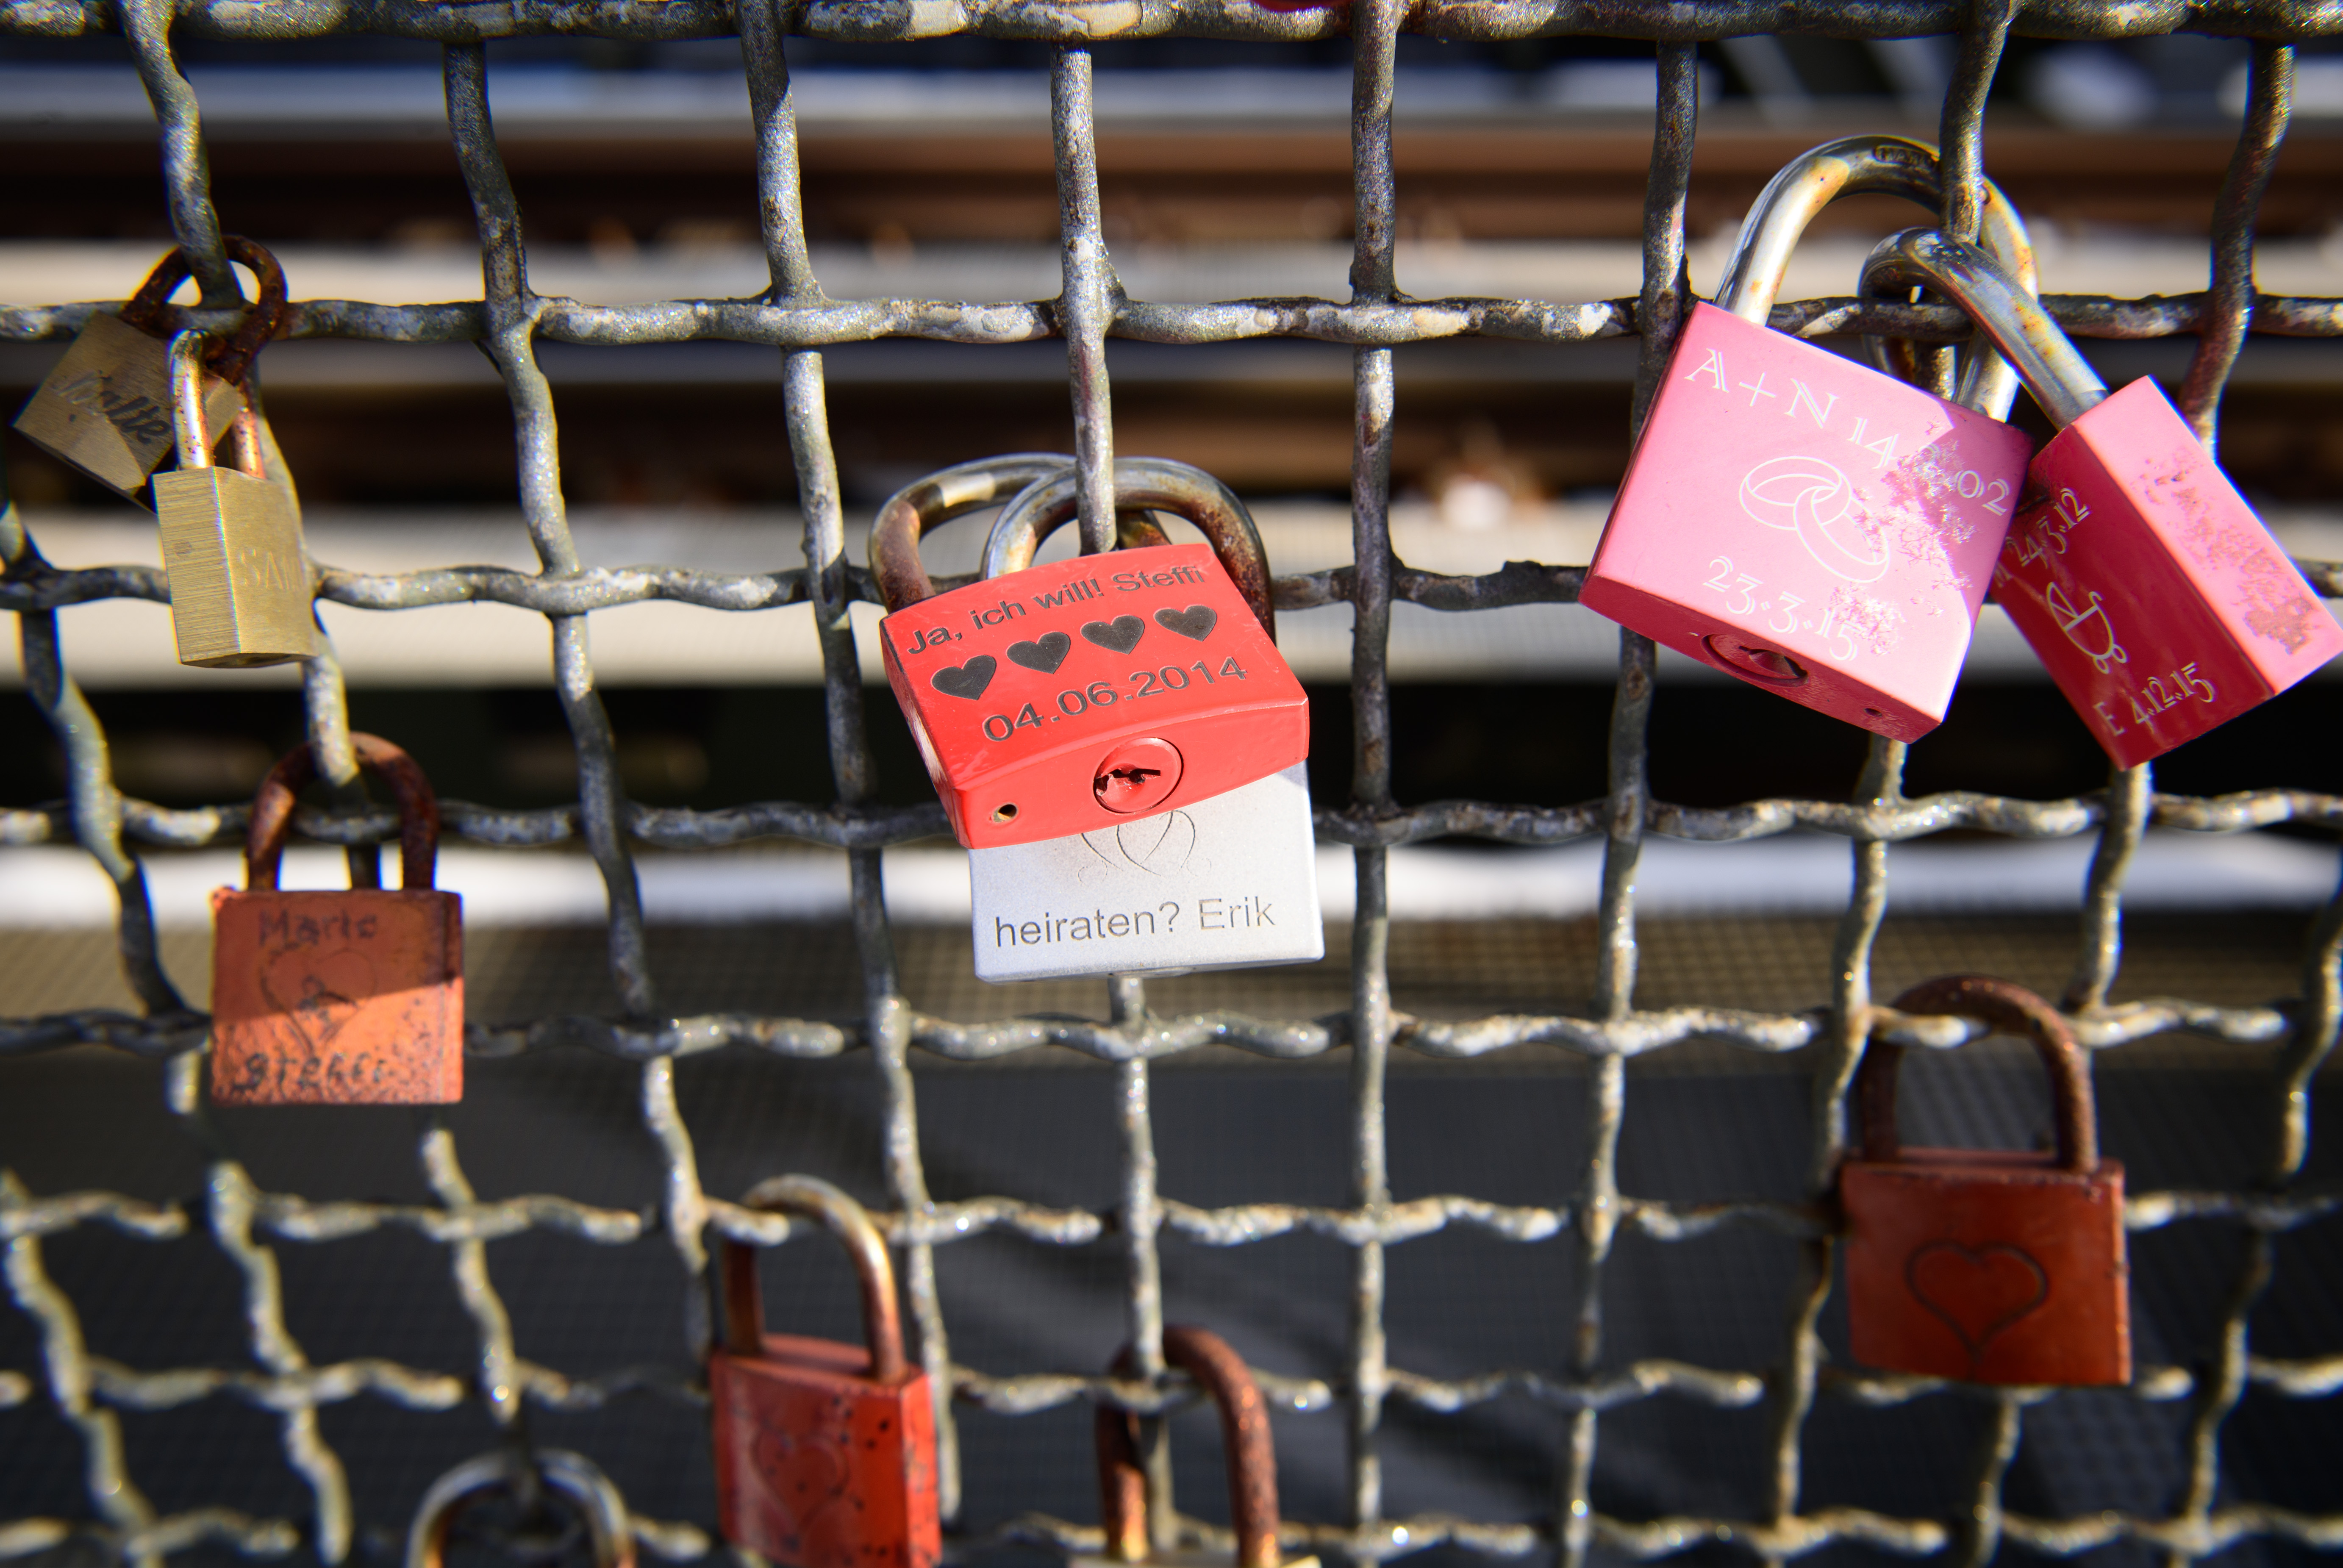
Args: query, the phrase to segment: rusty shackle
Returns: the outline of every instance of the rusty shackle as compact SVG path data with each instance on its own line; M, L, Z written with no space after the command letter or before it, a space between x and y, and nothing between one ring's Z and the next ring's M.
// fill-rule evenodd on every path
M1988 252L1926 227L1907 229L1879 243L1865 262L1862 283L1866 291L1889 286L1926 286L1937 289L1960 307L2012 367L2052 423L2062 429L2108 397L2107 387L2026 283Z
M1118 458L1114 464L1115 502L1119 514L1172 511L1199 528L1265 632L1274 638L1273 608L1266 556L1255 522L1240 498L1220 479L1192 465L1161 457ZM1043 541L1078 514L1078 477L1070 465L1035 480L1005 506L987 543L982 571L987 578L1030 568ZM1169 542L1151 524L1135 530L1127 520L1120 531L1123 546Z
M1900 1013L1958 1015L1976 1019L2032 1042L2049 1077L2059 1169L2087 1175L2099 1167L2094 1094L2086 1060L2066 1020L2040 996L2009 982L1978 974L1930 980L1906 991L1891 1004ZM1903 1047L1879 1038L1875 1029L1853 1085L1863 1125L1862 1159L1887 1164L1902 1157L1896 1116L1896 1084Z
M401 887L408 891L433 888L440 818L436 794L419 766L398 746L373 735L355 732L349 737L359 765L381 778L391 789L400 817ZM317 778L313 747L306 742L281 758L263 781L256 799L246 839L247 890L277 890L280 866L298 792Z
M211 375L241 386L261 347L281 330L289 313L287 283L281 266L267 249L244 236L223 236L223 247L228 258L250 267L258 281L258 299L247 308L240 325L224 339L208 343L205 367ZM151 336L165 337L171 310L168 303L171 293L193 274L193 260L185 246L166 255L120 312L120 320Z
M472 1498L493 1491L522 1495L542 1488L559 1494L578 1511L585 1525L589 1554L596 1568L635 1568L637 1554L631 1523L622 1495L600 1469L583 1455L562 1450L522 1451L507 1447L466 1461L435 1481L420 1502L407 1538L405 1568L444 1568L448 1535L458 1513Z
M1715 298L1717 305L1757 325L1765 325L1778 294L1790 256L1807 226L1828 204L1845 196L1886 195L1905 198L1941 216L1943 206L1941 170L1936 148L1906 137L1872 135L1844 137L1815 146L1791 161L1770 180L1745 219ZM2029 236L2013 204L1989 179L1982 183L1979 232L1981 244L2029 289L2036 286L2036 266ZM1990 351L1964 347L1961 402L1997 418L2004 418L2017 389L2016 376ZM1910 378L1885 338L1867 338L1872 364L1884 372Z
M1218 1335L1194 1326L1167 1325L1161 1337L1165 1363L1192 1376L1217 1407L1221 1422L1230 1493L1230 1515L1238 1543L1234 1568L1277 1568L1282 1561L1275 1452L1265 1401L1242 1358ZM1139 1458L1135 1415L1101 1404L1094 1417L1107 1556L1124 1563L1141 1563L1151 1555L1145 1475ZM1132 1359L1127 1347L1116 1362L1119 1369L1129 1369Z
M862 1205L836 1186L809 1175L786 1175L763 1181L742 1198L743 1207L818 1221L845 1245L860 1282L871 1381L884 1384L900 1383L912 1374L904 1352L891 1257L885 1239ZM724 1349L735 1356L752 1357L762 1355L763 1308L755 1246L728 1240L719 1262L725 1310Z

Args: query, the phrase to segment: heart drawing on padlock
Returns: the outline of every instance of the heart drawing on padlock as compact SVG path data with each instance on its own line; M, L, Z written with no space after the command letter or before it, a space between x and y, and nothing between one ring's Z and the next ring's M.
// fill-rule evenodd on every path
M1198 836L1193 818L1186 811L1177 810L1119 825L1111 830L1099 829L1082 835L1083 841L1099 858L1112 866L1128 866L1151 875L1168 876L1185 869L1195 849Z
M1110 621L1094 621L1084 624L1081 628L1081 634L1086 640L1117 653L1129 653L1138 645L1144 634L1144 622L1136 615L1121 615Z
M1036 639L1014 642L1007 648L1007 656L1012 663L1044 673L1054 672L1065 660L1071 649L1071 638L1063 631L1051 631Z
M1189 638L1201 641L1208 638L1217 625L1218 613L1208 605L1191 605L1183 610L1158 609L1153 616L1158 624L1169 630Z
M1993 1340L2039 1309L2047 1299L2049 1281L2040 1263L2022 1248L2002 1242L1975 1248L1942 1240L1916 1248L1907 1260L1905 1278L1914 1298L1959 1338L1975 1364Z
M348 948L324 953L306 948L279 952L262 971L261 985L265 996L277 1014L288 1021L313 1053L322 1053L377 991L374 966L367 955Z
M930 680L936 689L949 695L972 700L980 698L989 686L997 668L997 661L989 654L969 659L964 665L937 669Z
M848 1471L838 1452L841 1442L851 1442L848 1434L820 1432L799 1435L777 1421L759 1422L750 1452L760 1483L758 1490L771 1514L776 1536L797 1543L805 1560L818 1562L835 1554L820 1552L824 1517L848 1493Z

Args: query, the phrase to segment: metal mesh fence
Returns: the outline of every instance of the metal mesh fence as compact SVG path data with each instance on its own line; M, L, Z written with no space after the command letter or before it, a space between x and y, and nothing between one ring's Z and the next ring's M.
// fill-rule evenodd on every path
M1906 797L1903 747L1877 740L1847 800L1767 799L1722 810L1651 798L1645 745L1654 648L1625 633L1609 739L1609 793L1567 809L1464 801L1402 805L1392 795L1387 648L1393 604L1441 610L1574 601L1584 568L1518 562L1483 577L1435 575L1393 555L1387 523L1395 346L1450 336L1500 336L1551 346L1640 334L1639 412L1691 299L1683 223L1697 116L1696 45L1772 29L1848 36L1958 33L1958 63L1943 108L1946 228L1972 237L1977 225L1983 104L2011 30L2097 37L2184 28L2254 38L2249 105L2213 223L2211 286L2204 294L2142 300L2055 296L2057 317L2086 337L2196 335L2180 403L2209 441L2226 377L2247 333L2343 337L2343 301L2261 295L2253 283L2254 216L2288 121L2295 41L2343 29L2334 9L2298 1L2152 6L2007 0L1814 6L1354 2L1348 9L1272 12L1237 1L253 6L220 0L0 4L0 29L24 38L118 31L128 39L161 125L166 200L179 240L198 258L196 326L232 319L236 289L209 194L197 105L172 51L170 32L275 41L364 30L444 44L447 119L478 216L484 299L389 307L304 300L289 335L382 341L477 341L509 390L535 572L455 567L394 577L319 567L325 598L378 610L489 600L539 611L582 781L577 804L537 812L448 804L457 834L483 844L580 841L608 893L608 963L620 1012L473 1028L478 1057L582 1046L639 1064L639 1117L665 1162L665 1206L653 1216L550 1195L480 1201L447 1128L433 1125L416 1152L436 1202L421 1206L319 1201L260 1189L208 1138L198 1085L207 1020L185 1004L160 960L136 847L226 845L241 839L244 809L168 810L120 795L103 733L59 657L58 611L111 597L165 600L159 570L49 566L13 508L0 520L0 607L16 612L29 694L53 725L69 764L68 798L0 814L0 843L79 843L121 896L119 945L141 1014L84 1013L0 1021L0 1055L93 1042L165 1062L169 1108L216 1152L200 1212L96 1191L38 1194L0 1175L11 1300L36 1325L44 1359L0 1372L0 1406L46 1399L78 1434L90 1512L85 1520L0 1519L0 1557L77 1538L143 1563L206 1543L271 1556L307 1544L326 1562L349 1553L353 1511L343 1460L326 1443L318 1411L364 1394L424 1412L480 1406L516 1431L525 1407L587 1408L639 1385L635 1374L570 1375L528 1359L487 1266L488 1240L552 1229L592 1243L660 1236L703 1282L716 1236L770 1244L787 1224L703 1191L675 1076L682 1059L719 1046L788 1056L866 1051L883 1087L884 1163L917 1353L935 1381L948 1516L957 1498L954 1402L1014 1415L1087 1399L1158 1412L1186 1394L1165 1374L1158 1240L1167 1231L1216 1247L1294 1233L1333 1237L1352 1251L1348 1363L1312 1379L1263 1379L1288 1406L1341 1420L1348 1435L1348 1518L1288 1524L1291 1543L1377 1562L1444 1543L1494 1555L1658 1557L1703 1543L1731 1543L1770 1562L1845 1542L1977 1563L2006 1543L2069 1556L2119 1540L2175 1561L2217 1554L2244 1538L2343 1546L2343 1517L2225 1500L2223 1423L2250 1385L2287 1398L2343 1388L2343 1355L2274 1360L2254 1353L2247 1325L2280 1238L2322 1218L2338 1197L2298 1188L2310 1135L2309 1084L2343 1023L2343 901L2310 931L2300 997L2267 1009L2167 1000L2111 1005L2127 865L2151 823L2211 832L2343 820L2343 799L2293 789L2209 799L2157 794L2145 767L2073 799ZM898 985L880 852L944 830L940 809L873 805L851 601L876 599L869 576L843 558L845 528L824 407L824 345L891 337L1067 343L1086 548L1113 531L1106 337L1195 344L1280 335L1352 344L1355 352L1354 565L1277 583L1282 608L1350 603L1355 618L1352 803L1317 822L1357 857L1349 1010L1303 1024L1222 1013L1158 1016L1141 981L1111 981L1107 1020L962 1024L912 1010ZM2178 1222L2237 1227L2245 1234L2224 1317L2204 1361L2140 1370L2129 1395L2186 1403L2186 1485L2166 1516L2021 1517L2001 1498L2036 1389L1970 1390L1990 1414L1969 1506L1949 1521L1801 1500L1801 1434L1817 1396L1882 1404L1946 1395L1945 1384L1832 1365L1816 1329L1832 1287L1826 1184L1844 1145L1845 1092L1869 1029L1936 1047L1974 1037L1956 1020L1885 1018L1870 999L1868 954L1887 907L1892 844L1953 829L2028 838L2097 835L2064 1010L2093 1050L2178 1030L2276 1047L2259 1181L2250 1191L2148 1191L2132 1196L2127 1223L2141 1231ZM1060 45L1051 81L1064 288L1054 301L830 300L804 241L784 35L908 40L957 30ZM1350 297L1164 305L1127 298L1101 230L1088 42L1108 36L1354 37L1355 256ZM1600 35L1653 40L1659 82L1639 299L1415 299L1395 272L1391 117L1402 25L1449 38ZM759 148L759 216L772 286L756 297L612 307L530 292L520 216L488 118L484 38L553 33L642 40L739 35ZM558 427L538 339L609 346L719 338L783 350L807 567L767 575L582 567L564 518ZM718 612L810 615L820 628L832 803L755 802L709 812L631 803L588 655L586 615L665 598ZM1605 842L1597 993L1583 1013L1411 1018L1389 990L1388 849L1452 834L1516 844ZM661 1010L631 855L786 836L845 852L864 1010L854 1023L740 1015L676 1017ZM1723 843L1807 828L1850 842L1852 893L1822 996L1805 1011L1637 1008L1634 904L1637 848L1649 833ZM922 1169L910 1059L915 1048L961 1061L1061 1045L1116 1065L1121 1201L1111 1211L1053 1211L1013 1197L938 1201ZM1151 1064L1207 1044L1304 1059L1347 1048L1350 1064L1350 1203L1200 1209L1159 1191L1149 1109ZM1465 1195L1393 1201L1385 1154L1385 1076L1393 1050L1471 1058L1529 1041L1581 1051L1590 1061L1587 1149L1575 1191L1516 1208ZM1809 1201L1660 1201L1621 1191L1627 1059L1698 1036L1761 1053L1815 1046ZM1384 1329L1387 1250L1448 1227L1572 1250L1564 1360L1448 1382L1390 1364ZM986 1231L1121 1251L1137 1371L1128 1379L956 1365L934 1250ZM1712 1368L1606 1356L1604 1266L1622 1233L1693 1243L1737 1227L1765 1233L1800 1261L1778 1353L1769 1368ZM44 1239L89 1224L158 1240L204 1232L240 1273L252 1365L136 1370L85 1350L75 1307L44 1268ZM403 1228L441 1245L478 1357L462 1378L379 1360L312 1363L286 1324L275 1248ZM1385 1516L1377 1435L1393 1404L1449 1412L1525 1397L1566 1415L1551 1526ZM1630 1521L1594 1510L1589 1486L1605 1412L1665 1397L1769 1412L1768 1503L1753 1517ZM163 1513L126 1469L118 1412L174 1409L223 1392L273 1414L310 1511L299 1521L220 1509ZM339 808L304 812L297 830L352 847L354 877L377 876L371 847L396 834L357 789L340 677L330 650L307 668L308 729ZM1943 307L1785 302L1772 325L1804 335L1890 329L1949 343L1966 325ZM0 339L56 342L96 310L88 304L0 310ZM702 1528L636 1519L653 1553L690 1559L712 1549ZM1096 1547L1096 1529L1029 1517L1002 1533L1041 1544ZM2301 563L2326 593L2343 594L2343 563Z

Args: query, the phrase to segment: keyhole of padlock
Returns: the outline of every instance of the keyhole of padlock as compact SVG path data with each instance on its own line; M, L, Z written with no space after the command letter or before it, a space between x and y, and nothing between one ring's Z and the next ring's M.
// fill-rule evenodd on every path
M1095 798L1104 809L1121 814L1134 814L1152 809L1169 798L1179 783L1183 766L1180 752L1167 741L1154 737L1126 741L1111 750L1098 765L1093 784Z
M1705 638L1705 645L1715 658L1761 680L1775 684L1794 684L1807 679L1807 670L1790 656L1763 645L1748 642L1730 633L1718 633Z

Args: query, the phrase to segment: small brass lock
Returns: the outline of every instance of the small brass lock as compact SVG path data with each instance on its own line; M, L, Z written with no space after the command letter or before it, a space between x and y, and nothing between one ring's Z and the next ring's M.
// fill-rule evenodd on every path
M204 668L243 668L307 659L315 655L310 578L297 509L289 487L274 483L264 474L258 418L247 406L235 422L238 469L221 468L212 462L212 437L198 385L204 337L183 331L170 344L173 412L181 467L156 476L153 484L179 662Z
M182 248L165 256L118 315L94 314L20 412L14 427L41 448L142 506L149 477L171 453L174 442L172 375L166 325L170 294L192 274L190 257ZM226 255L252 268L260 284L258 299L237 331L208 352L202 393L206 428L220 428L236 417L245 402L238 387L259 345L278 328L286 307L284 275L268 253L249 239L225 237Z

